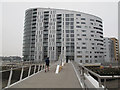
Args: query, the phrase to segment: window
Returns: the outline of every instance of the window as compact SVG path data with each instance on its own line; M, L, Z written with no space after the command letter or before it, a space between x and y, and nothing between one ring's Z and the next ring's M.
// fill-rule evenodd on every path
M100 27L104 27L100 24L99 25Z
M98 20L95 21L98 22L102 24L102 22Z
M69 37L69 34L66 34L66 37Z
M77 49L80 49L80 47L77 47Z
M89 58L89 56L84 56L87 58Z
M86 30L82 30L82 32L86 32Z
M67 17L69 17L69 14L64 15Z
M66 25L69 25L69 22L66 22Z
M78 56L76 57L78 58L82 58L82 56L80 55Z
M66 33L69 33L69 30L66 30Z
M82 47L82 49L86 49L86 47Z
M94 35L91 35L91 37L94 37Z
M81 22L81 24L87 24L85 22Z
M78 24L81 22L76 22Z
M74 18L69 19L72 21L74 21Z
M74 23L75 22L70 22L70 25L73 25Z
M86 36L86 34L82 34L82 36Z
M96 58L97 58L97 56L93 56Z
M95 60L95 63L97 63L97 60Z
M79 40L83 40L81 38L77 38Z
M74 38L71 38L71 41L74 41Z
M72 29L74 29L74 26L69 27Z
M88 60L85 60L86 63L88 63Z
M90 19L90 21L94 21L94 19Z
M102 34L104 33L97 31L97 33Z
M94 45L94 43L90 43L93 45Z
M82 51L77 51L77 53L82 53Z
M89 23L92 25L93 25L93 23Z
M91 48L94 49L94 47Z
M96 31L91 31L91 33L94 33Z
M74 37L74 34L71 34L71 37Z
M71 33L74 33L74 30L71 30Z
M85 18L81 18L81 20L87 20Z
M79 34L76 35L79 36Z
M82 63L82 60L80 60L80 63Z
M88 28L88 26L85 26L85 28Z
M81 14L76 14L76 16L81 16Z
M76 26L76 28L81 28L81 26Z
M66 41L69 41L71 39L67 38Z
M86 43L81 43L84 45L86 45Z
M66 21L69 21L69 18L66 18Z

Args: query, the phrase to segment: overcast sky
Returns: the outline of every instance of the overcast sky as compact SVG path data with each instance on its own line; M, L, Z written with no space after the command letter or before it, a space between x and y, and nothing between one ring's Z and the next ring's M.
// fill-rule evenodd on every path
M38 8L36 7L49 8L47 7L51 8L66 9L78 11L95 15L101 17L103 21L103 32L105 37L114 37L118 38L118 3L116 2L48 2L50 3L44 2L35 2L37 3L29 2L24 2L20 3L16 2L6 2L2 3L2 52L0 52L0 55L7 56L11 55L15 55L22 56L22 50L23 38L24 24L24 20L25 10L29 8Z

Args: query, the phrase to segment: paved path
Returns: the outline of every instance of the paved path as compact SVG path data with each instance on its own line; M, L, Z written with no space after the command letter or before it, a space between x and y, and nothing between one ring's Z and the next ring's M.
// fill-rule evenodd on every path
M44 71L41 72L21 82L12 86L11 88L81 88L81 87L78 80L72 65L71 63L69 63L65 64L65 65L59 74L55 74L56 65L50 68L50 71L45 73Z

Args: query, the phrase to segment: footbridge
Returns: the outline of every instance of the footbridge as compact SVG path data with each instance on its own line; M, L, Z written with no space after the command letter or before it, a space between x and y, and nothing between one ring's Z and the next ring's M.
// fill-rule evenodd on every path
M15 90L24 88L28 89L26 88L71 88L83 90L89 90L90 88L94 88L100 90L107 90L106 84L106 80L110 78L118 78L118 76L101 76L96 73L95 73L90 70L86 68L82 65L73 61L69 61L68 63L62 62L60 60L55 62L50 63L50 70L46 72L45 73L44 63L33 63L26 65L24 65L20 67L15 68L11 68L10 70L5 71L1 71L0 73L2 73L2 90L11 90L15 89ZM94 79L91 75L92 75L96 76L97 80ZM58 73L56 73L56 71L59 64ZM101 80L104 80L104 83L102 84ZM4 75L6 74L7 76Z

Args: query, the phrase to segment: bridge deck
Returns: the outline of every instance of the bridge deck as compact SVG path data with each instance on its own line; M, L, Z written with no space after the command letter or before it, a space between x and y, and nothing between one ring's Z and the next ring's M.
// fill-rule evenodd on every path
M68 63L66 64L65 65L59 74L55 74L56 65L50 68L50 71L45 73L44 71L41 72L36 74L36 75L33 76L25 80L21 81L21 82L16 84L9 88L81 88L81 87L78 80L73 67L71 63Z

